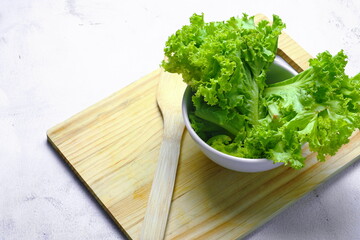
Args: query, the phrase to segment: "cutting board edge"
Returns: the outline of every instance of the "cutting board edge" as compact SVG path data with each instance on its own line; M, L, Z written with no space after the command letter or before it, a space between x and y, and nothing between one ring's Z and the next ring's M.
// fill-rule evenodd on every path
M111 212L100 199L95 192L87 183L72 164L69 161L62 151L58 148L55 142L53 141L52 136L55 135L58 130L65 124L74 121L78 117L84 113L82 112L88 111L97 107L106 102L113 97L118 95L130 88L140 84L142 82L155 77L160 74L160 68L159 68L129 84L123 88L111 94L99 101L91 105L77 113L71 116L65 120L57 124L50 128L46 132L47 140L53 148L61 157L69 168L77 177L89 192L96 200L100 204L101 208L105 211L119 228L122 233L129 239L132 239L130 235L127 232L121 225L115 217Z
M293 199L277 211L273 213L273 214L261 221L257 227L252 229L242 235L240 239L243 239L247 237L251 234L258 230L264 225L277 216L308 195L313 191L318 188L322 186L325 183L336 176L345 169L349 167L352 164L360 160L360 155L359 155L339 168L330 175L329 175L324 179L319 184L312 187L307 191L301 194L298 198L294 199ZM289 194L288 192L284 195Z
M108 209L93 190L87 183L74 167L71 164L61 151L51 139L48 135L47 140L55 150L61 157L69 168L77 177L89 192L96 200L100 205L101 207L105 212L119 228L122 234L124 234L128 239L132 240L132 239L125 229L120 224L115 217Z
M84 112L89 111L103 104L111 99L111 98L116 96L124 92L130 88L140 84L142 82L155 77L160 74L160 68L158 68L150 73L141 77L137 80L129 84L117 91L112 93L106 97L101 99L101 100L96 102L92 104L80 111L72 115L65 120L51 127L46 131L46 135L48 140L51 139L52 135L63 125L67 123L69 123L73 121L77 118L81 116ZM51 142L53 146L55 146L54 142ZM64 157L64 155L61 156Z

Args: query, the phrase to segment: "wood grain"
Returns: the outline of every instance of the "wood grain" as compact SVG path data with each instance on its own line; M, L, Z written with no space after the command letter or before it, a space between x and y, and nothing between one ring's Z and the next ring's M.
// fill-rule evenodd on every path
M48 139L84 184L129 238L138 239L157 162L163 131L163 125L161 115L156 103L156 88L159 78L159 69L87 109L47 131ZM322 163L317 162L314 154L305 147L304 152L307 157L305 169L295 170L285 167L280 167L263 173L241 173L228 170L217 165L204 156L192 140L187 131L185 131L182 141L178 170L165 239L234 239L245 236L307 193L356 160L360 154L360 132L355 132L348 144L343 146L335 156L328 157L326 162ZM279 40L279 54L298 71L308 68L307 60L311 56L284 33Z
M163 138L160 149L157 166L152 184L148 202L147 205L140 238L142 240L160 240L164 239L166 227L172 199L176 176L181 144L181 140L185 125L182 115L182 100L186 86L181 75L168 73L161 70L159 83L157 89L157 102L162 114L163 120Z

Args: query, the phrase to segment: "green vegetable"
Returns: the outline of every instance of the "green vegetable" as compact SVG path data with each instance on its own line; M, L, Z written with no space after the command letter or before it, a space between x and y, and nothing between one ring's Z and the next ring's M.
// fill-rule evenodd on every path
M324 161L326 155L333 155L344 144L355 129L360 127L360 74L350 79L344 71L347 62L345 54L341 51L334 56L327 52L322 53L310 61L310 68L303 72L287 80L268 85L266 83L266 72L276 56L278 37L285 25L278 16L274 15L272 24L264 20L255 25L253 17L232 18L225 22L204 23L204 16L194 14L190 19L190 25L185 26L169 38L166 44L165 53L168 59L161 64L165 70L182 74L184 80L192 89L194 94L192 98L194 109L189 115L192 126L201 138L214 148L231 155L248 158L267 158L277 162L282 162L296 169L302 168L305 160L301 152L302 144L309 143L310 150L318 153L318 160Z

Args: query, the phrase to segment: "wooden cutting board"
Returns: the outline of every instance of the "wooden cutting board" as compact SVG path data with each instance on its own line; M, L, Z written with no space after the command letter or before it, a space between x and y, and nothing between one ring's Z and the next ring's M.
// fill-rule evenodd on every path
M155 94L160 72L157 70L47 131L48 139L74 172L127 236L132 239L138 239L152 182L157 161L162 134L162 119L156 103ZM261 173L242 173L228 170L217 165L203 155L186 130L183 137L181 152L172 205L165 239L234 239L245 236L317 186L353 162L360 154L360 132L354 133L349 144L343 146L337 154L323 163L318 163L315 158L315 154L309 152L305 147L304 151L307 156L306 167L300 171L284 167ZM287 35L283 33L279 40L279 54L298 72L307 68L310 55ZM257 16L257 20L265 17Z

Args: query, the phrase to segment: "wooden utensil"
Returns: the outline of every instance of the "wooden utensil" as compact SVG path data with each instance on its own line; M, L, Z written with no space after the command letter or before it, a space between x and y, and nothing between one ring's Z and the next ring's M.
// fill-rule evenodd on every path
M180 142L184 128L184 124L182 116L181 104L186 85L182 80L181 76L177 74L171 74L162 70L157 91L157 103L162 113L164 126L163 135L163 139L160 150L158 163L151 189L150 195L147 206L140 239L145 240L158 240L164 238L166 226L172 198L180 150Z

